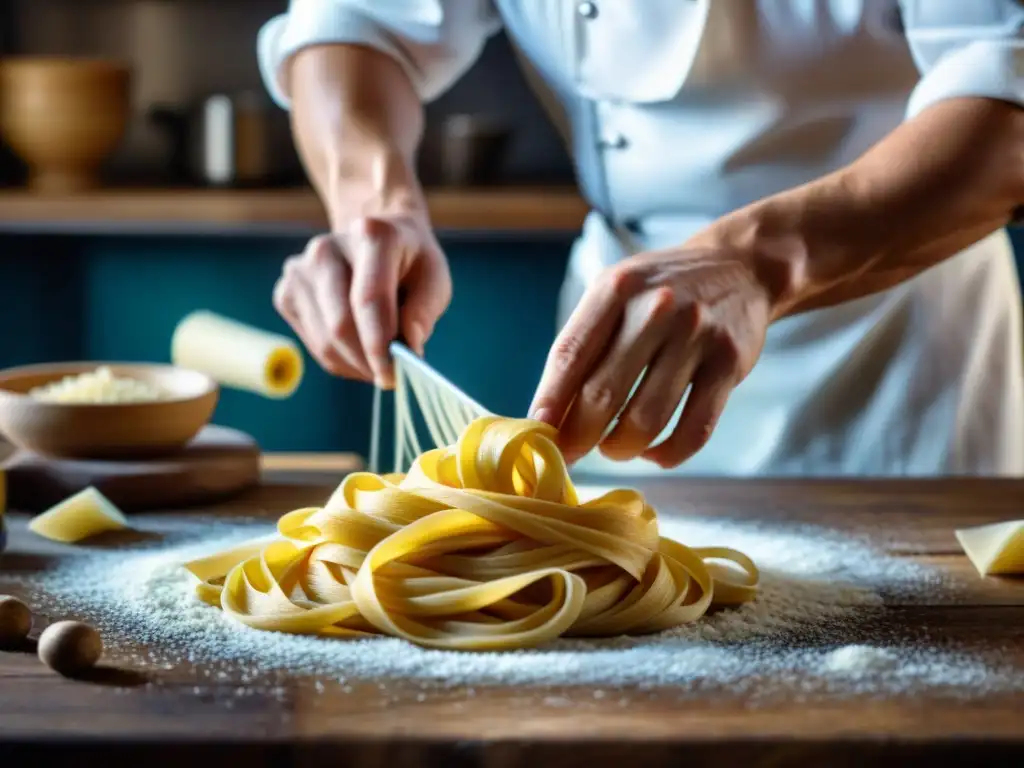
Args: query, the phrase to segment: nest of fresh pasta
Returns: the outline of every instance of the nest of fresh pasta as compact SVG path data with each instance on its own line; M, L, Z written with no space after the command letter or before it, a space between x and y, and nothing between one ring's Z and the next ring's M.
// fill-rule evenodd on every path
M406 474L349 474L323 507L294 510L278 520L276 537L254 541L185 565L198 578L197 595L240 623L256 629L337 637L394 636L430 648L473 650L511 649L535 646L564 636L599 637L658 632L699 620L713 607L738 605L756 598L759 575L756 565L744 554L726 547L692 547L660 535L657 514L638 490L618 489L581 503L556 442L554 428L533 420L484 417L471 422L454 445L423 452Z

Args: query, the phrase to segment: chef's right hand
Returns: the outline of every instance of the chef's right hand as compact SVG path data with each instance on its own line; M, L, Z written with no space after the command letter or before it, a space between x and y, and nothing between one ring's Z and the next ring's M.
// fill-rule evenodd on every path
M343 231L313 237L303 253L288 258L273 293L274 305L325 370L344 377L373 382L388 389L394 386L394 373L387 345L401 334L408 345L420 355L437 322L450 303L452 287L448 264L425 215L404 214L353 219ZM403 302L399 309L399 292Z

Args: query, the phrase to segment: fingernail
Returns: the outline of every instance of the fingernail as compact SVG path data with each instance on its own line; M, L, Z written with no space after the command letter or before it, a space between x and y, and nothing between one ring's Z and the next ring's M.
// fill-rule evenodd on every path
M389 378L386 370L381 366L371 366L372 368L374 382L375 386L381 389L389 389Z
M552 409L546 408L539 408L531 413L529 418L553 425L554 413Z
M422 356L424 352L424 345L426 334L424 327L419 323L415 322L411 322L409 326L409 336L408 340L410 345L417 354Z

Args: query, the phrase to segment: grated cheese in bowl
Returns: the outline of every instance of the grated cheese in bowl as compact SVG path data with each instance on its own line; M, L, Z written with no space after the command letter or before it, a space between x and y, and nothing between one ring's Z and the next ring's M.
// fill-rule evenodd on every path
M154 402L166 399L169 395L161 389L149 383L133 378L115 375L110 366L102 366L93 371L67 377L30 390L29 395L38 401L60 403L97 404L112 404Z

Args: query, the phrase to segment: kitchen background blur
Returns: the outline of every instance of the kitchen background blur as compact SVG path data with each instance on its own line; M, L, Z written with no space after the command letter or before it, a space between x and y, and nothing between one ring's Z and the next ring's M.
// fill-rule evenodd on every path
M269 330L288 332L269 302L282 261L326 225L318 202L308 188L288 135L287 114L269 102L258 74L254 45L259 27L288 4L281 0L0 0L0 56L105 57L130 68L124 133L108 154L97 134L113 130L96 119L104 99L119 98L110 74L69 84L59 75L0 69L0 134L21 152L0 145L0 318L0 366L73 359L168 361L172 328L190 310L205 308ZM555 303L569 248L586 210L573 187L571 161L518 70L508 42L500 36L490 43L478 65L453 89L430 107L420 168L453 270L456 297L428 347L428 359L492 409L514 416L525 412L553 332ZM267 450L367 450L371 388L330 378L308 360L306 379L295 397L279 403L232 390L224 392L215 420L250 432ZM95 128L93 152L106 157L94 180L60 129L84 124Z
M73 359L168 361L173 326L191 309L206 308L272 331L289 332L271 307L271 292L284 258L302 249L309 236L324 229L323 211L308 188L288 135L287 114L269 102L260 80L254 48L259 27L288 4L277 0L0 0L0 50L4 55L102 57L130 65L130 110L124 135L103 165L97 185L81 189L81 180L49 173L47 191L32 190L26 166L6 147L0 149L0 308L7 327L0 337L0 366ZM524 414L554 329L554 306L569 246L586 210L574 189L570 160L518 71L506 41L497 38L467 78L431 107L421 165L436 220L452 265L456 298L428 347L429 359L496 411ZM280 403L237 391L224 391L215 420L248 431L270 450L354 450L365 454L369 432L370 387L329 378L307 357L307 375L296 396ZM0 116L16 111L22 125L4 121L12 145L15 128L42 145L33 152L56 154L66 147L59 128L90 119L90 101L72 110L55 75L45 86L8 76L0 89ZM14 109L19 88L49 105L28 119L26 102ZM231 154L225 128L247 137ZM90 78L85 87L101 92L109 87Z

